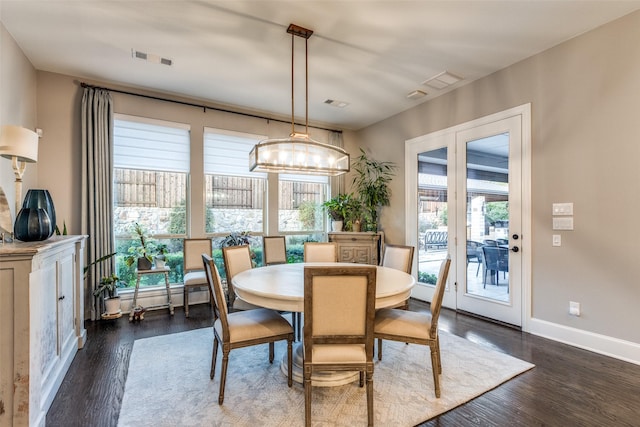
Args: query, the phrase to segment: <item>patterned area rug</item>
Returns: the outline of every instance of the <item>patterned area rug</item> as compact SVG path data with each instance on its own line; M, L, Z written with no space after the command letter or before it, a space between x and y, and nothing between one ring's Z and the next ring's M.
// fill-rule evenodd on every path
M138 340L134 343L119 421L120 427L164 426L304 426L304 394L302 385L296 383L288 389L285 377L280 370L280 360L286 352L286 342L276 343L276 358L273 364L268 363L268 345L233 350L230 356L224 404L220 406L217 402L220 374L221 350L214 380L209 379L212 338L211 327L192 331ZM374 396L375 426L413 426L462 404L529 369L534 365L441 331L441 345L443 372L441 379L442 398L435 399L428 347L385 341L382 362L376 361L374 373ZM360 388L356 383L335 387L313 387L312 425L325 426L346 426L367 425L365 388Z

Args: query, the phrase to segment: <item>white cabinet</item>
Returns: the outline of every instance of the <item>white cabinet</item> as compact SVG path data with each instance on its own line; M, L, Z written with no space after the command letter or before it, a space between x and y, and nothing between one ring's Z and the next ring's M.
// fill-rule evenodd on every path
M44 426L46 414L77 350L85 344L83 278L85 236L55 236L43 242L18 242L0 245L0 426Z

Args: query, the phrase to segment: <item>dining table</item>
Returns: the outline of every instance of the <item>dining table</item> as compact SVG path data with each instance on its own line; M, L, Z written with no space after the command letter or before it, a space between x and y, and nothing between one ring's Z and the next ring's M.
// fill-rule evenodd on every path
M309 266L325 266L350 267L361 264L345 263L291 263L289 264L279 264L249 269L235 275L232 280L233 288L237 297L251 304L262 307L284 312L304 312L304 267ZM397 306L408 299L416 282L413 276L402 271L387 267L376 266L376 309L391 307ZM335 386L349 383L359 378L359 374L355 372L317 372L312 377L313 386ZM302 384L303 350L303 343L299 343L295 348L293 364L293 380ZM281 366L285 376L287 372L286 359Z

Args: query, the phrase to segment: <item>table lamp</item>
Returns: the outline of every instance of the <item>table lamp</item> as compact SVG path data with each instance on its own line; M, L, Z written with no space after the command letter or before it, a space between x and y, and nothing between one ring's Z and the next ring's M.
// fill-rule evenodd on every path
M37 162L38 148L38 133L22 127L11 125L3 125L0 131L0 156L7 158L12 160L12 164L15 175L15 214L17 215L22 203L22 178L26 167L26 163L33 163Z

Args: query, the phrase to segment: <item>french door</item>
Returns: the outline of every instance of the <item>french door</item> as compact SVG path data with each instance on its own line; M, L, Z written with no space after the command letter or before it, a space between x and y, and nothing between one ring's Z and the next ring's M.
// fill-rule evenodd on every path
M528 207L529 165L523 161L523 151L528 154L530 107L526 105L408 141L406 146L407 224L416 225L407 227L406 241L415 245L418 255L414 261L419 283L414 289L413 297L431 301L434 278L440 263L447 255L451 256L453 263L443 304L448 307L476 314L518 326L522 325L529 296L528 279L530 252L526 239L530 225Z

